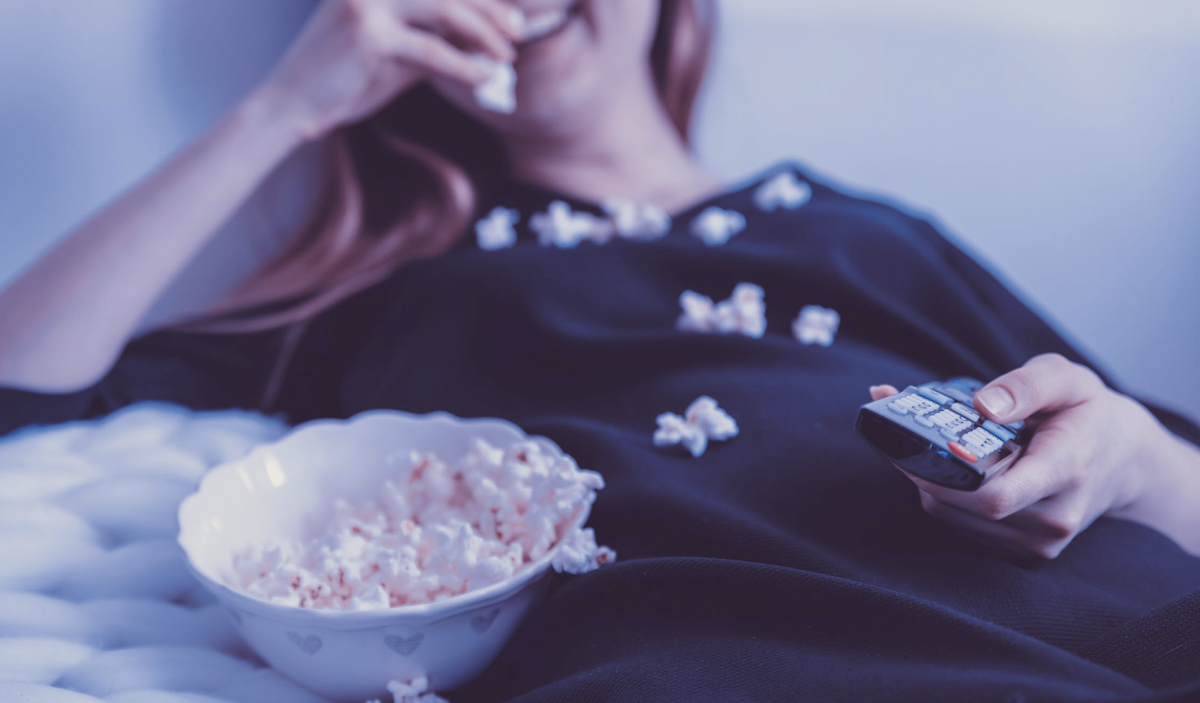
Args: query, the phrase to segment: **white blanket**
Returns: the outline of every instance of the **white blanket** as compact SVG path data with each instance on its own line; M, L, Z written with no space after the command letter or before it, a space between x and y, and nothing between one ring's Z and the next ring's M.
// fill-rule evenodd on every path
M245 412L197 413L162 403L142 403L100 420L20 432L0 442L0 700L28 703L260 703L270 701L320 703L324 700L276 674L245 647L216 603L188 573L176 542L178 505L209 468L245 454L253 445L277 439L287 428L277 420Z

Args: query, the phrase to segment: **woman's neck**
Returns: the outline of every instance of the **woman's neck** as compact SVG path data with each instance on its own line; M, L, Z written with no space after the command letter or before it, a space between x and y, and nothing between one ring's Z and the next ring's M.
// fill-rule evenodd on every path
M603 110L577 129L552 135L514 137L507 140L506 146L515 178L593 202L616 198L653 205L675 212L707 197L720 189L720 183L703 169L666 114L651 84L647 86L631 86L608 97Z

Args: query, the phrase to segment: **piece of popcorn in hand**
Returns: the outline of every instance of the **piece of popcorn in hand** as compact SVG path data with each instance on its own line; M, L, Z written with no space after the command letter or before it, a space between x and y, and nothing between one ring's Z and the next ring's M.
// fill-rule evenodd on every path
M475 229L479 248L488 251L493 251L513 246L516 242L517 236L514 225L521 219L519 213L515 210L502 207L496 207L484 218L475 223Z
M670 230L673 220L663 209L650 205L643 205L620 199L608 199L601 205L610 219L616 235L622 238L637 241L651 241L664 237Z
M691 233L702 240L707 246L716 246L725 244L728 240L745 229L746 223L745 217L741 213L715 206L711 206L703 211L692 220L690 227Z
M812 190L809 184L799 180L793 172L786 171L771 178L758 187L754 194L755 203L760 209L770 212L780 208L791 210L797 209L808 203L812 196Z
M491 77L485 82L476 86L474 92L477 104L490 111L506 114L510 114L516 111L516 92L517 75L513 66L495 60L485 55L477 54L472 58L477 62L487 67L492 73Z
M660 414L657 419L658 429L653 436L655 446L669 446L680 444L696 458L704 454L710 441L724 441L736 436L739 430L735 420L717 405L715 400L707 396L701 396L688 407L683 418L673 413Z
M560 248L573 248L585 241L605 242L611 235L612 230L610 225L594 215L584 212L576 212L565 202L558 200L551 202L546 212L535 214L530 221L530 227L536 234L541 245L546 246L556 246Z
M693 291L685 291L680 297L681 315L676 321L676 328L681 331L729 334L738 334L761 339L766 329L764 293L762 288L752 283L738 283L730 298L714 305L712 300Z
M840 324L840 316L835 310L815 305L809 305L802 308L799 315L793 323L793 333L796 339L806 345L816 344L827 347L832 344Z

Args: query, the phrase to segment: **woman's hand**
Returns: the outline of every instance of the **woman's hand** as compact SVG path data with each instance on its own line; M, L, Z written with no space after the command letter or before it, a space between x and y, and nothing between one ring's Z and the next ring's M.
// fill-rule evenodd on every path
M482 52L501 62L511 62L515 56L514 42L520 38L522 18L514 6L498 0L324 0L283 59L254 96L272 106L272 112L292 126L302 140L317 138L338 127L364 119L408 89L436 73L472 85L487 81L492 70L470 56Z
M918 487L925 511L983 542L1024 558L1052 559L1097 518L1106 514L1140 521L1166 532L1186 546L1200 535L1194 519L1188 524L1163 524L1162 516L1175 510L1170 504L1187 485L1164 490L1164 484L1185 476L1193 491L1200 476L1200 453L1167 431L1147 409L1128 397L1110 390L1093 371L1054 353L1034 357L1022 367L997 378L975 394L974 408L1000 424L1033 418L1038 423L1026 452L1005 472L972 493L941 487L907 474ZM870 389L874 400L897 393L893 386L877 386ZM1189 514L1200 513L1200 492L1186 497L1193 507Z

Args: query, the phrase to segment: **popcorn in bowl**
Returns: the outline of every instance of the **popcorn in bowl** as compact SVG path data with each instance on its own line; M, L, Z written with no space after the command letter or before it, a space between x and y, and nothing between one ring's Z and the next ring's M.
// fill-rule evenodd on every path
M585 573L616 557L611 549L596 546L593 531L569 526L583 505L590 504L605 482L598 472L582 470L568 457L548 455L536 443L520 442L503 449L476 438L467 454L452 466L433 453L412 452L410 468L383 483L379 494L357 503L336 499L331 517L307 539L250 547L235 555L230 585L258 599L291 606L345 611L381 609L439 601L506 580L547 554L556 543L565 545L550 565L558 572Z
M189 570L227 613L238 634L277 672L332 700L362 701L380 696L387 681L427 681L428 691L450 691L474 679L488 666L547 591L554 570L581 574L615 558L611 550L596 546L594 533L585 526L602 480L595 472L583 470L549 439L528 435L509 422L493 419L462 419L443 413L419 415L378 409L344 420L316 420L297 427L280 440L211 470L179 508L179 539Z

